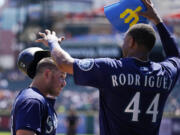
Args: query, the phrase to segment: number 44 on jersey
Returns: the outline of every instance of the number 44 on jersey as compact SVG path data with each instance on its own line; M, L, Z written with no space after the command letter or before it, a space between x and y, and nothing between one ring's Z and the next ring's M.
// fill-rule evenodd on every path
M137 92L132 99L128 105L125 110L126 113L130 113L134 114L132 116L132 121L138 121L138 116L140 112L141 114L141 111L139 109L140 96L140 92ZM146 114L152 115L152 122L156 122L157 117L158 113L158 107L160 95L159 93L157 94L156 95L149 106L146 112Z

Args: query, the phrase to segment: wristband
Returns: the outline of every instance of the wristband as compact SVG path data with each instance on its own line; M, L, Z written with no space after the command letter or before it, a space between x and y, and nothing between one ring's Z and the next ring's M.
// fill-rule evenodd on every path
M56 41L48 41L48 45L50 49L51 52L54 48L58 48L59 47L59 43Z

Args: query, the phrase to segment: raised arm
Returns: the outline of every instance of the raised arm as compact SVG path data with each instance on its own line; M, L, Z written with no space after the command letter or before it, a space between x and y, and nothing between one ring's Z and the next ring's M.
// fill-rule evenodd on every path
M166 27L163 23L158 23L160 24L156 25L158 31L160 36L161 40L165 53L167 57L175 57L173 56L177 57L180 57L180 53L178 47L178 46L175 40Z
M59 38L57 37L55 32L54 31L52 32L49 30L45 30L45 33L39 33L39 35L43 38L41 38L37 40L36 41L36 42L40 42L47 46L51 47L50 48L51 55L54 60L59 68L60 68L61 71L71 74L73 74L73 66L74 60L67 52L62 49L59 43L61 43L64 38L65 37Z
M158 14L151 1L152 0L142 0L142 1L145 5L147 9L145 12L140 12L137 14L145 17L153 23L156 27L160 36L161 40L165 53L167 57L180 57L180 53L178 49L178 46L173 37L170 33L166 27L163 23L163 22L161 18Z

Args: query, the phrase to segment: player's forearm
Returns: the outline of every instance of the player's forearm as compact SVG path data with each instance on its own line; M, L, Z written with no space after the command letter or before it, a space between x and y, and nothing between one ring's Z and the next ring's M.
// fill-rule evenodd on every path
M58 42L50 42L47 44L49 44L51 52L51 55L54 60L59 68L60 68L61 71L71 74L73 74L73 65L74 59L66 52L59 46Z
M156 25L158 31L160 36L161 40L165 53L167 57L175 57L173 56L177 57L180 57L180 51L179 53L177 42L176 44L175 40L167 29L165 25L162 23L160 23Z

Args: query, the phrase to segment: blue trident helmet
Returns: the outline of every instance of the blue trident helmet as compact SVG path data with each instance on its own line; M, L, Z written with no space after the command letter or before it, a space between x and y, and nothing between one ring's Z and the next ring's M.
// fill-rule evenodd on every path
M141 11L145 11L146 9L146 8L142 2L141 0L120 0L120 1L111 5L104 7L104 11L107 18L114 28L115 28L120 32L126 32L129 28L135 24L140 23L148 23L147 19L141 16L139 16L135 13Z
M20 53L18 57L17 64L19 69L29 77L32 79L33 79L36 73L36 68L37 64L41 59L46 57L50 57L50 52L46 50L44 50L38 47L31 47L29 48L28 48L24 50L21 52Z

